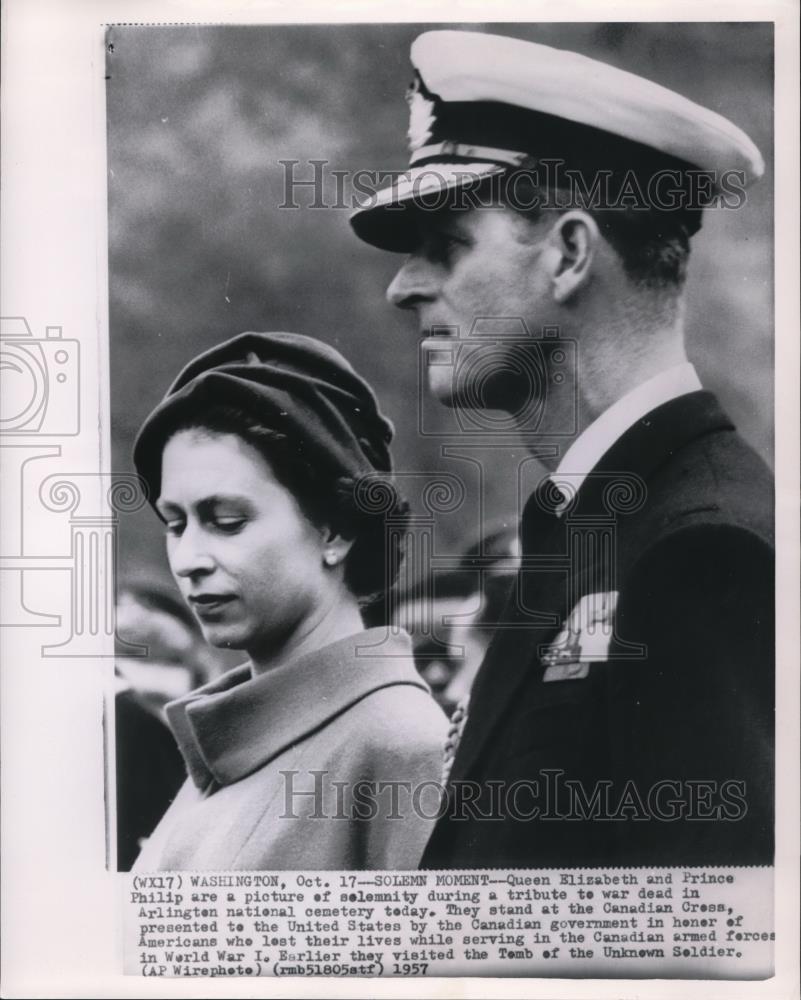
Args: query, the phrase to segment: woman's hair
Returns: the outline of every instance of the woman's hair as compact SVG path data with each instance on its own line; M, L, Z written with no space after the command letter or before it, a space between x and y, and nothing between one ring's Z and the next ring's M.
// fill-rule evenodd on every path
M197 429L217 434L235 434L258 451L268 462L276 478L293 496L309 521L320 527L326 526L336 533L353 542L345 561L345 583L362 605L377 605L395 582L402 557L402 540L410 506L399 494L391 475L375 472L366 479L357 479L310 463L304 455L302 440L294 440L262 423L250 412L237 406L217 404L199 411L194 408L179 410L161 435L161 452L171 437L181 430ZM393 531L391 535L387 532L387 514L392 516ZM372 503L369 498L381 497L381 503Z

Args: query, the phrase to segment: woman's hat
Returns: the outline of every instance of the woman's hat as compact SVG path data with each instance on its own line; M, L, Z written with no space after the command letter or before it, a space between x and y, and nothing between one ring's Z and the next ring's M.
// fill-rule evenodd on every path
M251 414L255 420L285 437L311 465L337 476L358 477L373 472L392 473L392 462L389 445L395 432L392 423L381 413L373 390L336 349L309 336L284 332L246 332L201 354L183 369L159 404L147 418L135 441L133 457L137 470L147 484L152 504L160 494L161 454L169 436L180 422L190 417L202 426L203 412L214 406L231 406Z

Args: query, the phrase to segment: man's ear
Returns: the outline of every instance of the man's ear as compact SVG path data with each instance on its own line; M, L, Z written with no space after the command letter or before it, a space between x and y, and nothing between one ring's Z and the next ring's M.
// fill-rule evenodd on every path
M554 298L558 303L565 303L588 282L601 236L595 220L586 212L579 210L572 210L560 216L550 232L549 239L554 256L558 255L551 279Z

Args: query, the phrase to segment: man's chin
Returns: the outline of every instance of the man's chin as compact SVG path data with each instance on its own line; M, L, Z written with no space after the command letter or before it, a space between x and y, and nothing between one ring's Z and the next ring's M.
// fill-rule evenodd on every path
M468 411L499 410L508 413L510 394L497 391L488 391L488 386L483 386L479 389L460 384L450 377L443 378L440 372L433 375L429 371L428 386L429 392L437 401L448 409Z
M546 402L539 392L531 391L540 387L532 387L530 382L501 373L494 377L484 378L479 383L455 377L453 366L428 368L427 378L428 390L435 399L447 408L471 411L499 411L515 416L527 410L540 411Z
M454 384L453 366L444 366L429 367L427 374L428 391L441 404L449 408L454 408L460 404L457 397L457 388Z

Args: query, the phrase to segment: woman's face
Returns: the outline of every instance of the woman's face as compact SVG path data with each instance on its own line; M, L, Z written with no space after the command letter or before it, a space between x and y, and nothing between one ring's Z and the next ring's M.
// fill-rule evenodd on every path
M168 561L185 599L197 616L209 644L246 650L252 656L269 654L297 635L302 635L332 582L324 567L325 532L306 519L293 495L276 479L268 462L258 451L235 434L218 434L198 428L177 432L166 444L162 458L161 494L156 505L166 525Z

